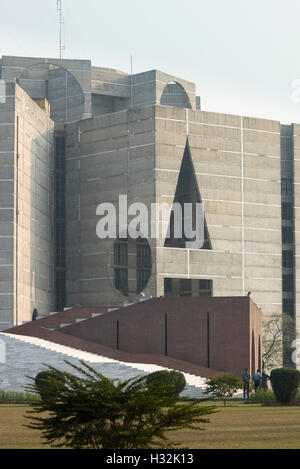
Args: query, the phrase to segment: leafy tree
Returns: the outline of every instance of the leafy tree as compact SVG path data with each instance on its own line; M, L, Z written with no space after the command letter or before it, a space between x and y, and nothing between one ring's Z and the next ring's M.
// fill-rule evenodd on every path
M230 397L240 389L243 387L243 383L241 379L237 376L233 374L227 372L225 373L221 373L210 378L206 379L206 386L207 384L206 394L212 394L217 397L224 400L224 406L226 406L226 400Z
M183 374L177 371L173 370L161 370L148 374L146 380L146 384L149 389L158 387L165 383L166 385L165 389L171 397L175 397L178 398L181 392L185 389L186 383L185 378Z
M294 366L291 361L292 351L292 344L295 337L295 328L293 318L285 313L274 313L263 325L263 338L262 342L263 348L263 352L262 356L264 364L264 368L269 370L283 363L292 367Z
M31 421L28 427L42 432L42 437L54 447L64 447L76 449L124 449L171 448L179 445L170 442L164 432L187 428L200 430L198 423L209 423L207 416L217 411L215 406L204 406L195 401L187 403L178 403L176 398L169 395L166 389L171 385L165 382L154 388L147 388L147 377L137 377L123 382L105 377L88 365L81 361L82 366L76 366L68 362L80 375L67 372L61 372L52 367L47 367L58 373L56 378L52 376L48 381L49 386L47 391L51 398L34 405L34 410L28 412L26 416ZM28 388L36 392L40 392L34 383ZM64 379L59 376L63 373Z

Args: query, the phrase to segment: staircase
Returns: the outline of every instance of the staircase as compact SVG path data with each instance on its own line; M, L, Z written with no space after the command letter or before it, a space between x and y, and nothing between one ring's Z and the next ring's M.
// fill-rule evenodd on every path
M80 365L77 360L82 360L107 377L123 381L141 375L146 375L155 371L167 369L161 366L149 364L131 363L123 362L102 356L61 345L45 340L39 338L0 333L0 343L2 343L1 349L5 349L5 357L0 357L0 379L2 379L2 383L0 383L0 389L11 391L23 391L25 387L33 382L29 377L35 377L37 373L47 368L47 365L76 374L76 370L64 362L66 360L73 364ZM205 389L205 379L188 373L183 373L185 377L187 385L181 396L190 397L203 397Z

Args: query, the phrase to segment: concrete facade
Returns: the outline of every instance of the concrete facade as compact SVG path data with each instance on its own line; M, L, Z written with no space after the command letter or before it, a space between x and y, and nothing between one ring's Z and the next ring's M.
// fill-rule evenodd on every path
M1 322L28 320L32 306L37 304L41 314L66 306L118 305L139 300L141 294L146 297L190 295L197 296L208 293L202 285L209 283L212 296L245 296L249 291L267 319L272 313L287 312L294 317L298 336L300 332L298 263L300 239L298 235L298 182L299 125L283 126L277 121L201 111L194 83L154 70L132 75L117 70L91 66L90 61L11 57L4 56L0 61L0 79L5 80L8 91L6 104L0 104L1 206L1 278ZM53 182L51 187L43 188L43 202L47 215L41 222L44 227L47 216L53 223L52 238L46 240L45 259L38 258L36 262L44 280L43 293L33 293L28 280L23 295L29 299L22 307L22 318L16 318L11 281L17 286L13 229L16 209L12 210L12 202L20 199L16 177L16 117L23 118L21 110L9 100L15 86L25 103L25 114L32 107L39 116L38 133L33 132L33 141L53 130L52 137L40 139L49 141L47 153L52 145L56 148L53 158L43 171ZM194 183L193 196L201 200L204 206L209 242L202 250L166 245L164 237L148 239L152 264L139 269L137 255L144 248L130 243L119 251L127 253L127 265L116 265L116 240L100 240L96 234L98 203L111 202L117 205L119 195L128 195L128 203L143 202L149 209L152 203L173 203L184 158L189 160ZM63 139L60 155L63 165L58 162L57 138ZM282 210L291 209L292 215L282 217ZM53 201L55 216L49 207L49 200ZM142 278L142 291L136 286ZM126 276L126 287L119 288ZM49 256L52 244L52 263Z
M198 185L204 207L212 249L207 251L199 250L194 251L173 249L164 247L163 239L157 247L157 260L158 274L157 279L158 297L163 293L163 278L168 277L206 279L212 279L214 295L246 295L248 291L252 291L252 297L263 310L267 314L280 310L282 301L281 286L281 184L280 161L280 132L279 123L268 121L196 111L167 108L162 106L157 108L156 161L156 195L158 203L173 200L185 145L188 140Z
M279 123L155 105L102 116L67 126L67 261L71 267L67 269L73 287L85 291L86 298L70 289L69 304L120 304L120 299L110 288L110 281L107 275L108 258L113 249L113 241L99 241L95 231L95 216L97 205L102 202L117 202L119 194L128 194L128 203L142 201L149 207L151 203L172 203L176 189L183 155L188 141L198 184L204 206L212 250L192 250L165 247L163 238L156 240L149 239L153 260L152 267L153 275L148 286L147 295L158 296L164 295L164 278L213 279L214 295L246 295L248 290L267 315L282 309L282 282L280 128ZM80 277L83 282L79 288Z
M1 105L1 156L0 160L1 182L0 188L1 196L0 224L1 228L1 278L0 282L1 300L0 308L1 328L31 320L33 308L37 306L43 315L48 313L52 306L53 272L53 248L52 244L53 220L52 208L53 182L53 122L48 116L17 84L11 83L6 86L6 102Z
M4 329L8 325L13 323L13 304L14 250L14 151L14 124L15 120L14 107L14 85L6 84L6 92L5 103L0 104L0 175L0 199L1 203L0 210L0 263L1 267L0 280L0 294L1 300L0 307L1 329Z

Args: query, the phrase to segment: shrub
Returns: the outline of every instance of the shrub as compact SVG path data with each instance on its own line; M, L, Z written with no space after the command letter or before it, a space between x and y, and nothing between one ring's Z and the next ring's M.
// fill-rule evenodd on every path
M300 374L299 370L284 368L273 369L270 375L271 384L274 391L275 396L278 403L284 404L292 402L296 399L297 392L299 388L300 382Z
M164 392L167 391L169 397L179 397L180 393L184 390L186 385L186 381L184 375L178 371L172 370L171 371L167 370L160 370L162 371L157 371L150 374L146 377L146 382L148 389L157 389L163 385L167 385L167 387L164 387Z
M45 401L56 399L52 394L52 381L61 381L64 379L63 375L60 371L52 369L48 369L37 374L35 378L35 389L39 394L42 400Z
M170 448L177 446L166 437L165 432L186 428L201 430L198 423L208 423L208 415L217 411L215 406L204 406L195 401L188 403L178 403L176 398L166 398L168 392L163 389L171 384L165 384L149 389L146 383L147 376L133 378L124 382L107 378L82 361L83 368L67 362L66 363L81 373L81 377L67 372L63 372L64 379L52 379L48 381L49 387L49 392L53 399L41 401L25 416L32 421L28 427L42 432L42 438L55 447L63 447L77 449L129 449ZM37 390L34 383L32 389Z
M39 400L36 394L30 393L17 392L0 390L0 403L18 403L20 404L31 403Z
M270 402L274 402L276 401L275 397L274 392L270 390L264 391L263 389L259 389L256 393L251 393L250 397L250 401L252 402L265 403Z
M206 379L207 388L205 392L207 394L212 394L219 398L223 399L224 403L224 407L226 404L226 400L243 387L243 383L241 379L237 376L233 374L226 372L228 373L221 373L210 378Z

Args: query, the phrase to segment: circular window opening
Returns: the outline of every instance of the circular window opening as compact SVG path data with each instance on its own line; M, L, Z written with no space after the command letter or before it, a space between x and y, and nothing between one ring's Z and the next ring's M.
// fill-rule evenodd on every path
M137 239L128 238L124 239L118 239L114 245L114 261L113 265L114 281L115 288L124 296L131 296L135 294L140 294L146 287L150 279L152 266L151 251L148 241L144 238L141 237Z

